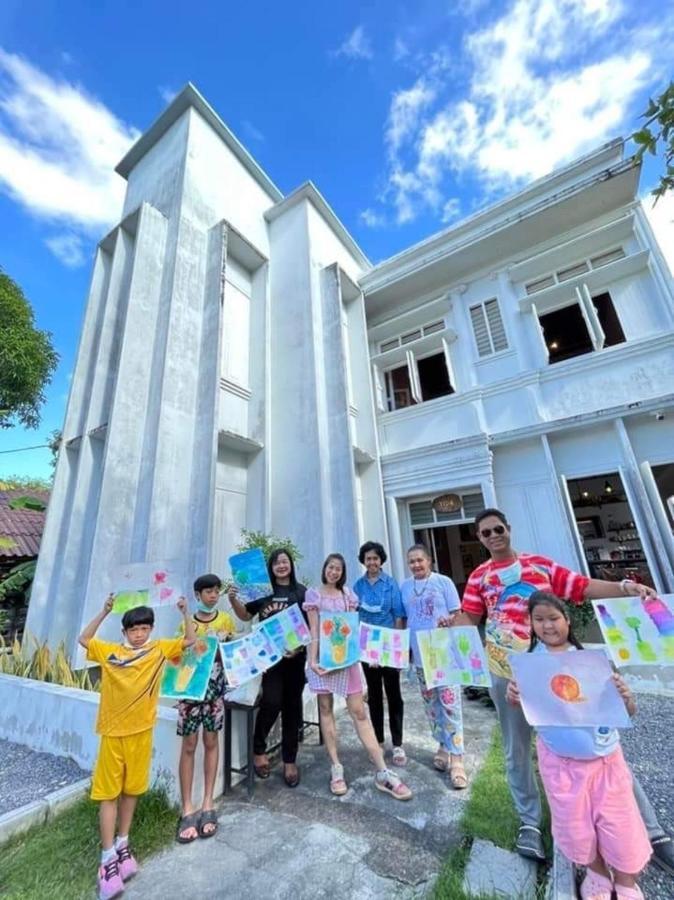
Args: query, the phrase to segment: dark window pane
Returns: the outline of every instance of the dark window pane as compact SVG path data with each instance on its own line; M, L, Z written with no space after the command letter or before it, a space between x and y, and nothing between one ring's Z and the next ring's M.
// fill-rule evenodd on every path
M599 320L605 335L605 347L611 346L625 342L626 338L619 319L609 293L605 292L592 298L593 303L596 309Z
M576 303L559 310L539 316L549 354L549 360L551 364L590 352L594 349L579 305Z
M432 356L419 359L417 365L422 396L423 400L429 400L453 393L454 390L450 383L444 354L440 353Z

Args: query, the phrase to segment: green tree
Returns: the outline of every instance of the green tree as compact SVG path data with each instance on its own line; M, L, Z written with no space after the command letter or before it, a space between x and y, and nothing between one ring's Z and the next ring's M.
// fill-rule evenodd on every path
M33 429L38 426L40 418L40 408L44 401L44 387L50 382L58 361L58 355L52 345L50 334L35 327L33 310L21 289L11 278L0 269L0 429L20 424Z
M657 187L651 192L655 199L655 203L668 191L674 188L674 81L671 81L663 93L654 99L650 97L648 107L642 116L646 121L642 128L633 134L632 138L638 146L635 159L640 162L646 152L656 155L661 145L663 150L665 170Z

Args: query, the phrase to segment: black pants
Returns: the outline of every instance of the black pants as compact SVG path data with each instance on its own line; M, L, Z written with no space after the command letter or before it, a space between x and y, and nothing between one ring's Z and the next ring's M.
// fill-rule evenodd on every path
M294 763L297 755L300 728L303 720L303 707L302 696L305 683L305 674L306 652L301 652L295 656L283 659L262 676L262 695L255 725L253 744L254 754L265 754L267 737L280 712L282 718L282 759L284 763Z
M400 670L390 667L372 667L363 661L362 665L368 688L368 700L370 716L377 739L379 743L384 743L383 685L388 703L389 723L393 746L401 746L403 738L403 717L404 705L400 689Z

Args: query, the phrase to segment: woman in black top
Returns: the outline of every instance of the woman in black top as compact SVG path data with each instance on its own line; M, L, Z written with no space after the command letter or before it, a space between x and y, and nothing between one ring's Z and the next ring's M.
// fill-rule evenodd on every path
M262 694L254 731L254 769L259 778L268 778L270 774L270 765L266 750L267 737L280 712L282 717L282 756L284 767L284 780L288 786L295 787L299 784L300 774L296 764L300 728L303 720L303 691L305 683L306 651L303 647L292 653L287 653L282 660L262 675ZM306 587L297 581L292 557L288 549L277 549L271 553L268 564L268 571L273 590L273 595L253 601L245 605L239 600L236 588L232 586L228 595L237 616L245 621L258 614L261 621L296 602L302 608Z

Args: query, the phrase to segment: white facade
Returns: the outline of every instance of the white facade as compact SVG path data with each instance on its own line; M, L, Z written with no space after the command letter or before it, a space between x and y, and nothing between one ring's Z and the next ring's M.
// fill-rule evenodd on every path
M503 507L513 524L518 547L547 553L577 568L641 569L660 588L674 590L674 543L667 497L674 494L674 295L672 281L636 197L639 169L622 159L622 142L613 143L457 226L373 267L311 183L284 198L191 85L185 88L117 167L129 183L122 222L99 245L64 430L64 438L29 613L28 630L73 651L80 626L99 608L117 563L183 558L186 584L200 571L223 572L244 526L290 536L305 553L301 571L314 580L327 551L343 551L353 580L359 541L374 538L390 545L393 573L404 575L404 549L419 535L433 544L439 566L460 583L480 549L465 526L483 503ZM433 511L430 501L447 492L461 496L461 508L444 516ZM569 335L585 344L582 355L558 361Z

